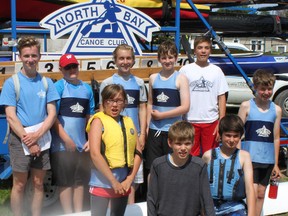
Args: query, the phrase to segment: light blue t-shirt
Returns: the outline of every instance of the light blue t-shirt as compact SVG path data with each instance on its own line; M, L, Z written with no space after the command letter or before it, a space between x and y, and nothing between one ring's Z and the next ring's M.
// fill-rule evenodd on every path
M85 130L87 121L87 117L94 114L94 110L95 106L93 93L91 88L88 84L81 81L76 85L69 83L65 79L61 79L55 83L56 88L61 98L57 103L57 117L63 127L65 131L74 142L76 144L78 151L82 152L83 147L86 142ZM51 150L52 152L61 151L65 151L65 144L59 136L57 132L52 129L52 143Z
M19 96L19 101L16 100L16 95L14 83L12 77L6 80L3 86L0 98L0 105L11 106L16 107L16 112L17 116L21 122L24 127L35 125L39 123L44 121L47 115L47 103L54 101L59 100L59 95L51 79L46 77L48 86L47 91L42 81L42 76L40 76L38 72L35 78L29 78L20 72L17 74L19 78L20 87Z

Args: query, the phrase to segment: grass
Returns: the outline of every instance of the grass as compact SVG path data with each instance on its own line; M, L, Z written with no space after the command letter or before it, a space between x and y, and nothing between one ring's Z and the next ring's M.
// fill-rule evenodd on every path
M7 179L9 180L0 180L0 205L3 205L8 199L9 201L12 186L12 182L11 179Z
M0 209L1 215L10 216L12 216L12 213L10 209L10 195L11 191L12 183L11 179L7 179L9 180L1 180L0 183Z

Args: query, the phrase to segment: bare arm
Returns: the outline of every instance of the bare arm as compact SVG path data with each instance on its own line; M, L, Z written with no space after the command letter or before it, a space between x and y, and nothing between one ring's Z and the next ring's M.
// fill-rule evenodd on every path
M106 161L101 153L101 149L102 131L102 125L101 120L97 118L92 121L89 133L88 134L90 146L90 153L91 159L96 168L106 177L111 184L116 194L124 194L125 190L121 184L117 180L114 176Z
M272 171L272 177L276 178L280 178L281 177L281 173L279 168L278 165L279 158L280 142L280 124L282 115L282 111L280 107L276 105L275 104L276 108L276 119L274 125L274 146L275 162L274 167Z
M252 163L250 158L250 154L247 152L240 150L240 163L241 163L244 174L245 188L246 198L246 202L248 209L248 216L252 216L256 214L255 209L256 211L256 200L254 188L253 183L253 172Z
M74 142L66 132L58 119L57 117L55 121L55 122L53 126L53 127L59 136L63 141L65 144L66 149L69 151L75 151L76 149L76 144Z
M220 120L225 116L226 112L226 98L225 94L223 94L218 96L218 106L219 116L219 120ZM213 134L214 135L216 134L215 140L218 142L220 141L220 136L218 132L218 126L220 125L217 125L217 127L215 127Z
M248 114L250 110L250 105L249 101L245 101L241 103L238 113L238 115L242 120L245 123L247 119Z
M202 160L207 164L210 162L211 158L211 150L209 150L205 152L202 157Z
M148 94L147 111L147 128L146 130L148 134L148 132L151 119L152 107L153 103L153 99L152 86L156 76L156 74L152 74L149 79L149 89Z
M219 116L219 120L220 120L225 116L226 112L226 98L225 94L221 94L223 95L219 95L218 98L218 102Z
M135 154L134 158L134 162L133 167L131 171L123 182L121 182L121 183L126 191L127 192L130 188L138 171L139 168L142 161L142 158L137 154ZM141 146L139 142L139 139L137 139L137 143L136 148L139 152L140 153L142 154L142 151ZM136 127L135 130L136 132Z
M90 151L89 140L87 140L83 147L84 151L86 152ZM86 126L89 120L93 115L86 115Z
M245 101L241 103L238 113L238 115L242 120L244 123L244 125L247 119L248 114L250 110L250 103L249 101ZM237 146L237 148L241 149L241 140L240 140Z
M22 124L16 114L16 107L12 106L6 106L5 109L6 117L10 127L17 136L22 140L23 136L27 134L22 125Z
M160 112L156 110L152 110L152 118L156 120L158 120L175 117L177 116L186 114L189 110L190 106L190 96L188 80L185 75L181 74L179 74L176 81L176 85L179 90L180 94L180 97L181 105L177 107L174 109L164 112Z
M147 123L146 119L147 113L147 107L145 102L141 102L139 106L139 114L140 130L140 134L139 139L140 149L143 150L145 145L146 133Z
M38 142L36 141L47 132L53 125L56 118L56 108L55 101L54 101L47 104L47 116L42 125L37 131L30 133L25 134L22 140L27 146L30 146Z

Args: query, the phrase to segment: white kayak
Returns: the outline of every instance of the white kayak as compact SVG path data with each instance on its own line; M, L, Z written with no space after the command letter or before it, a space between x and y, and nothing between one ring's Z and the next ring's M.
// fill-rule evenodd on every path
M268 197L269 187L269 185L266 191L264 204L262 214L263 216L270 215L279 214L283 213L288 212L288 207L287 203L288 197L288 182L283 182L279 184L278 190L278 194L277 199L271 199ZM147 206L146 202L142 202L133 204L127 206L125 213L125 216L136 216L134 215L141 216L147 216ZM92 215L90 211L86 211L84 212L66 215L64 216L70 216L68 215L75 216L88 216ZM108 209L107 216L111 215L110 214L110 211Z

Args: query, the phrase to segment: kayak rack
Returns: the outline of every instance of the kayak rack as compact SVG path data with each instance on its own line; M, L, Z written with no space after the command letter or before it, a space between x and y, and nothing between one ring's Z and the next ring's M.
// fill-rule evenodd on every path
M211 37L215 43L217 43L220 48L221 49L222 49L233 64L240 73L246 82L248 86L251 90L253 94L254 95L255 95L255 91L253 83L234 58L230 52L228 48L213 29L212 27L206 20L191 0L186 0L198 17L209 31L204 34ZM288 147L288 118L282 118L281 121L280 126L280 130L284 133L282 138L281 136L280 140L280 145L283 146ZM288 175L288 158L287 160L288 155L288 151L287 150L286 157L286 175ZM176 8L180 8L180 1L182 0L176 0ZM187 54L192 51L186 50L185 50ZM184 49L187 47L187 43L186 45L183 45ZM190 59L192 58L188 56L189 60Z

